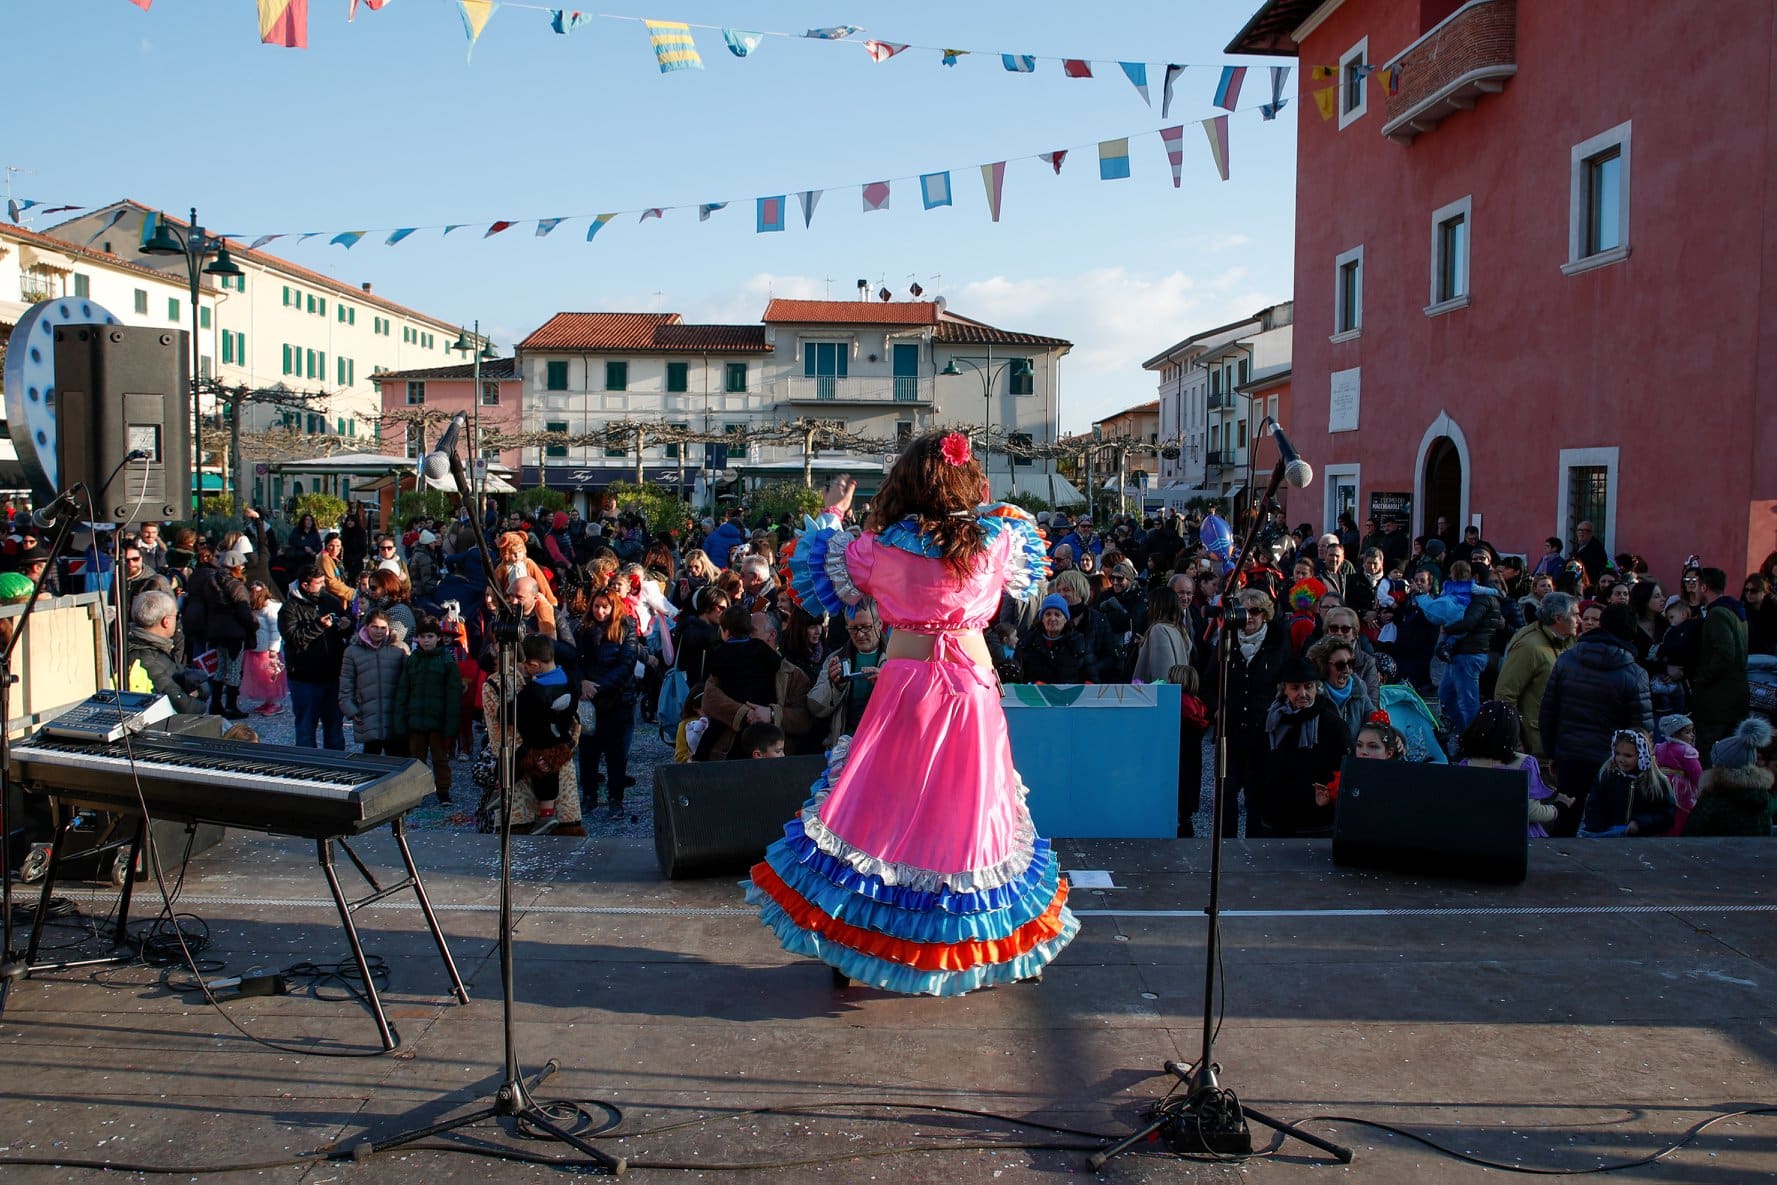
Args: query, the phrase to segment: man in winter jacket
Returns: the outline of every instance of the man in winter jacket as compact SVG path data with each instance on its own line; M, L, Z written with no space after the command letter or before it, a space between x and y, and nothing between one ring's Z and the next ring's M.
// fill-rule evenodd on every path
M1333 807L1316 805L1315 784L1327 785L1338 772L1352 740L1345 724L1328 699L1319 695L1320 677L1314 663L1292 656L1280 666L1278 692L1267 708L1263 729L1257 736L1250 763L1248 838L1326 835L1333 824Z
M1626 604L1607 605L1598 628L1583 636L1557 659L1545 687L1540 709L1541 738L1562 793L1573 801L1571 806L1562 806L1560 818L1547 826L1551 836L1570 837L1576 834L1587 797L1601 767L1610 759L1615 731L1634 727L1652 734L1654 722L1647 671L1637 661L1635 642L1637 632L1633 612Z
M1748 713L1750 706L1748 675L1749 638L1744 609L1738 600L1726 595L1726 574L1720 568L1704 568L1698 573L1700 598L1704 606L1700 630L1695 672L1692 679L1692 714L1697 730L1696 748L1704 755L1710 754L1715 742L1727 736Z
M316 728L321 727L325 748L344 751L343 721L338 700L340 670L345 646L352 633L352 623L343 606L325 592L325 576L313 565L300 570L279 613L279 630L284 642L284 653L295 723L294 745L314 748Z
M1541 730L1541 705L1550 675L1559 656L1573 643L1579 619L1576 601L1570 594L1548 593L1538 607L1537 620L1519 629L1507 645L1493 698L1509 703L1519 712L1523 750L1542 761L1547 757Z
M139 667L152 692L167 695L176 711L183 714L204 715L204 707L188 686L186 672L174 656L174 636L178 628L177 604L171 593L151 588L135 596L130 605L131 625L128 650L128 669L133 678ZM143 690L135 685L130 690Z

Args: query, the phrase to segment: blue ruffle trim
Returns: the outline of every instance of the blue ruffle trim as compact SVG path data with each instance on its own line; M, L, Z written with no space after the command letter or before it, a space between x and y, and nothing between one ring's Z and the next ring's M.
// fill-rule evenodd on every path
M788 582L803 604L819 604L828 614L839 614L845 609L845 603L828 575L828 554L836 536L844 536L845 532L838 528L811 526L799 535L787 564Z
M789 953L823 960L858 984L910 995L957 996L986 986L1016 982L1039 974L1079 932L1079 922L1069 910L1062 909L1062 934L1007 962L981 965L958 971L923 971L863 954L836 941L802 930L764 891L749 885L745 899L760 909L762 922L775 933L784 949Z
M952 944L963 941L1002 940L1025 924L1042 916L1059 889L1059 868L1045 852L1037 877L1027 890L1001 908L971 913L958 913L935 908L915 909L855 892L826 880L818 871L796 860L787 844L779 843L766 853L766 862L791 889L822 913L856 927L915 942Z
M862 874L845 861L820 849L802 830L800 815L785 824L785 838L776 842L767 850L766 859L783 876L786 863L802 864L828 882L852 894L916 912L935 910L959 914L978 914L1006 908L1032 891L1054 859L1047 839L1036 837L1031 862L1019 877L994 888L962 893L949 889L923 890L884 883L879 876Z

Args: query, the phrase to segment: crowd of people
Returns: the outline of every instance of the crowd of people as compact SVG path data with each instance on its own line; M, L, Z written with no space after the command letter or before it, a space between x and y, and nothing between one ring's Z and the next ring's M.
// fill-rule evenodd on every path
M1500 551L1471 527L1412 538L1395 519L1290 529L1280 511L1264 524L1236 588L1226 586L1231 555L1197 515L1113 516L1102 533L1089 517L1042 512L1049 581L1039 597L1005 595L981 638L1000 682L1179 684L1183 706L1177 784L1180 835L1200 808L1205 741L1228 730L1225 834L1259 837L1327 834L1345 757L1498 765L1526 771L1532 835L1770 834L1773 751L1767 715L1777 674L1777 553L1739 583L1693 556L1668 589L1637 555L1609 556L1587 522L1532 557ZM882 672L891 631L869 596L833 614L786 591L795 532L787 521L759 522L740 504L665 533L611 507L599 512L482 508L493 555L481 554L466 514L375 531L361 505L333 530L307 516L276 526L249 509L240 529L212 538L151 522L120 538L95 536L76 579L115 589L127 621L131 686L167 693L181 712L294 714L296 744L343 750L350 738L367 753L429 759L440 800L452 801L451 757L469 756L480 825L494 826L493 765L504 703L516 699L521 784L512 819L521 830L582 834L585 810L623 812L636 725L656 726L682 762L826 752L857 729ZM48 592L69 580L23 514L1 557L0 600L18 600L41 573ZM517 603L526 634L516 686L502 687L493 657L494 581Z

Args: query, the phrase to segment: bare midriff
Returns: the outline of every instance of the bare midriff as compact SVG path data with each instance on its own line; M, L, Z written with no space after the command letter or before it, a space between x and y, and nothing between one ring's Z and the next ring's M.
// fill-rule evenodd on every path
M902 629L892 631L888 641L886 659L909 659L922 661L930 659L936 646L936 635ZM956 646L976 664L990 668L992 664L980 630L970 629L950 632Z

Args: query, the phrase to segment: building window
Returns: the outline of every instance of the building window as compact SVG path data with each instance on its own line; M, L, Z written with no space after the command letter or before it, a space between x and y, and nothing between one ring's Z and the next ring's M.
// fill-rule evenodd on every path
M605 366L605 382L604 389L608 391L626 391L628 380L628 362L616 361L606 361Z
M570 452L566 444L550 444L545 447L544 456L552 458L566 458ZM563 421L550 421L545 423L544 430L551 433L561 433L565 434L568 430L568 424Z
M546 366L546 389L554 391L563 391L568 389L568 373L569 365L567 361L547 361Z
M200 316L200 328L207 329L211 328L211 322L212 310L208 307L200 306L199 312Z
M422 443L422 429L418 424L407 427L406 455L411 458L419 457Z
M896 424L896 445L897 451L904 451L912 442L915 431L915 423L910 420L898 420Z
M1628 257L1630 245L1631 122L1626 122L1571 148L1569 254L1564 270L1570 274Z
M748 388L748 364L744 362L731 362L726 364L725 373L725 391L729 393L745 393Z
M848 376L849 356L849 342L807 342L803 344L804 366L804 377L815 379L815 395L821 399L833 399L837 393L837 381Z
M74 296L78 298L90 298L90 276L80 273L74 273Z
M688 393L688 376L689 364L685 362L667 362L665 369L665 390L669 393Z
M481 396L481 406L488 407L498 406L500 402L499 384L496 380L482 383Z
M1341 129L1363 117L1367 110L1368 76L1368 42L1366 37L1355 44L1339 59L1339 125Z
M1033 360L1028 358L1019 358L1012 361L1009 373L1009 392L1013 396L1034 394L1034 367Z
M663 457L668 460L678 460L680 456L680 445L676 443L665 443L662 447ZM681 431L688 429L688 423L673 423L664 426Z
M1559 456L1560 496L1561 514L1559 532L1571 547L1576 546L1576 525L1582 521L1592 525L1593 534L1610 552L1614 552L1616 541L1614 536L1619 450L1615 447L1596 448L1562 449Z
M212 359L210 355L200 355L199 362L199 377L206 380L210 378L212 373Z
M167 315L167 319L176 323L180 320L180 313L179 300L175 297L169 297L167 303L168 308Z
M1334 339L1341 339L1346 335L1355 336L1361 331L1362 319L1363 257L1364 249L1361 245L1336 257L1336 281Z
M1471 197L1466 196L1435 211L1432 217L1431 237L1430 314L1466 304L1469 296L1469 276Z
M425 401L425 390L426 384L422 381L409 381L406 385L406 404L411 405L423 405Z
M1008 434L1008 444L1013 449L1012 458L1014 465L1023 466L1031 466L1034 462L1034 458L1021 452L1033 446L1033 438L1030 433L1014 432Z

